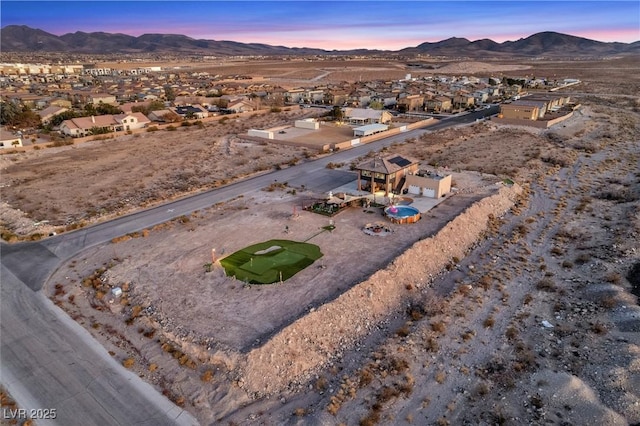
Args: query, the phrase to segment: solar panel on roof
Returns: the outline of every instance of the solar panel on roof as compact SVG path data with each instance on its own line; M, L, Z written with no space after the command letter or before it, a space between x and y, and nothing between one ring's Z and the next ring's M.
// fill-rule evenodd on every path
M393 158L388 161L399 166L400 167L404 167L411 164L411 161L399 156L397 156Z

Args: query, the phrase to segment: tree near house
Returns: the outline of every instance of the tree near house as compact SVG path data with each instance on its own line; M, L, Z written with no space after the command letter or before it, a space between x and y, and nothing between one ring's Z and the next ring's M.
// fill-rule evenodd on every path
M59 126L63 121L83 116L80 113L72 110L67 111L63 112L52 117L49 122L44 128L48 130L51 130L55 127Z
M344 117L344 114L341 107L337 105L333 107L333 108L331 111L331 116L334 120L338 121L342 121Z
M0 125L12 125L20 111L17 105L12 102L0 102Z
M163 102L158 100L154 100L149 103L150 104L144 105L134 105L131 109L132 112L140 112L144 114L144 115L148 115L150 112L164 109L165 107Z
M165 98L166 100L171 102L175 101L176 97L176 94L174 90L171 86L165 86L164 89L165 94Z
M26 105L18 105L12 102L0 102L0 124L12 127L21 128L28 128L37 127L41 124L41 120L38 114L31 110L31 108Z
M173 112L168 112L164 114L161 117L165 122L174 123L182 121L182 117L181 117L177 114Z
M96 106L93 104L89 104L85 105L84 109L86 116L93 115L115 115L123 113L123 112L119 107L108 104L101 103Z
M97 135L110 133L114 131L113 130L107 127L102 127L94 126L89 130L89 134L93 135Z
M378 101L372 101L369 105L370 108L376 110L382 110L384 106L384 105L382 102Z

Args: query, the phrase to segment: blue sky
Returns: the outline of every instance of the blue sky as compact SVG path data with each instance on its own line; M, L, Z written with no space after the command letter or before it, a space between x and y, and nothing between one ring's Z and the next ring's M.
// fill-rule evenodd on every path
M25 25L59 35L76 31L121 33L136 36L146 33L161 33L182 34L195 38L262 43L292 47L314 47L327 49L376 48L394 50L453 37L463 37L473 40L488 38L498 42L522 38L541 31L555 31L602 41L632 42L640 40L640 1L463 1L303 1L78 1L2 1L0 5L0 23L2 27L9 25Z

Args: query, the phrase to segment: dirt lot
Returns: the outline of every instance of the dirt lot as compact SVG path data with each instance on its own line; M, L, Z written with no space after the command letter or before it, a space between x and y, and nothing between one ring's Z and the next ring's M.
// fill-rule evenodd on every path
M547 131L503 126L489 122L432 134L388 148L453 171L459 192L413 226L394 226L394 233L386 237L367 236L360 230L365 223L382 220L379 210L352 209L336 216L334 232L321 231L328 218L297 210L298 218L292 218L293 208L310 196L301 187L256 192L96 249L68 262L52 279L45 290L113 354L206 424L217 422L232 424L624 424L640 422L640 314L637 302L640 284L632 266L640 264L640 117L637 99L615 96L615 85L596 71L583 71L576 65L565 77L591 78L582 89L598 90L583 98L583 108L572 118ZM88 211L98 200L105 217L139 205L168 196L213 186L215 180L232 179L224 165L244 161L237 174L251 173L260 161L281 164L305 156L303 151L235 143L216 126L211 137L206 129L178 129L174 143L168 137L147 149L173 148L162 155L145 157L143 145L122 143L150 163L136 171L117 141L3 157L3 200L39 219L89 218ZM250 287L224 276L218 267L206 273L212 247L222 254L262 240L285 237L319 244L325 257L283 284ZM506 215L493 214L492 205L481 207L467 223L480 223L487 229L470 247L451 236L449 258L438 273L415 280L430 252L418 249L463 210L497 194L496 182L508 176L521 185L524 193ZM372 317L366 303L353 303L353 311L330 318L339 346L323 363L294 377L273 370L292 371L312 356L304 350L312 326L297 331L295 326L319 319L336 303L369 288L382 290L401 305L376 300L377 318L357 340L344 331ZM267 395L255 384L273 375L279 380L291 377L291 384ZM270 345L281 355L270 364L252 356ZM186 137L204 141L198 151L177 144ZM97 182L96 176L120 176L131 171L119 184ZM110 304L109 287L122 285L124 296ZM71 169L59 162L65 156L81 166ZM472 229L455 223L459 235ZM104 186L85 191L86 182ZM5 207L5 217L21 215ZM189 171L186 179L170 174ZM113 191L100 202L100 191ZM274 148L273 157L265 158L266 150ZM226 161L211 162L214 153ZM233 134L245 125L237 122ZM48 179L36 178L44 170ZM52 193L48 202L37 201ZM560 64L544 64L551 70Z

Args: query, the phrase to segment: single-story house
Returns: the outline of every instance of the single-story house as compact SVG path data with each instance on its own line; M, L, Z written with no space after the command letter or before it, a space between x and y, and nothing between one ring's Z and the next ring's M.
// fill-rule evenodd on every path
M90 103L97 104L116 104L117 100L115 95L105 94L95 94L90 96Z
M226 109L233 112L237 113L255 111L255 105L251 102L245 99L241 99L233 102L229 102Z
M93 134L93 128L106 129L112 132L134 130L146 127L151 122L144 114L138 112L129 114L107 115L74 118L69 120L65 120L60 126L60 133L74 137L83 137Z
M344 111L344 118L351 124L359 125L372 124L385 124L390 123L393 117L389 111L357 108L346 108Z
M169 109L163 109L161 110L151 111L147 117L152 121L157 122L175 122L180 121L183 119L173 111Z
M358 190L368 190L374 193L379 190L384 190L386 197L391 192L400 193L405 184L405 177L410 174L418 171L419 162L412 158L394 154L384 157L377 156L356 166L358 175L357 184Z
M187 105L183 106L177 106L172 108L172 111L178 115L184 118L193 118L200 119L208 117L209 113L205 108L199 105Z

